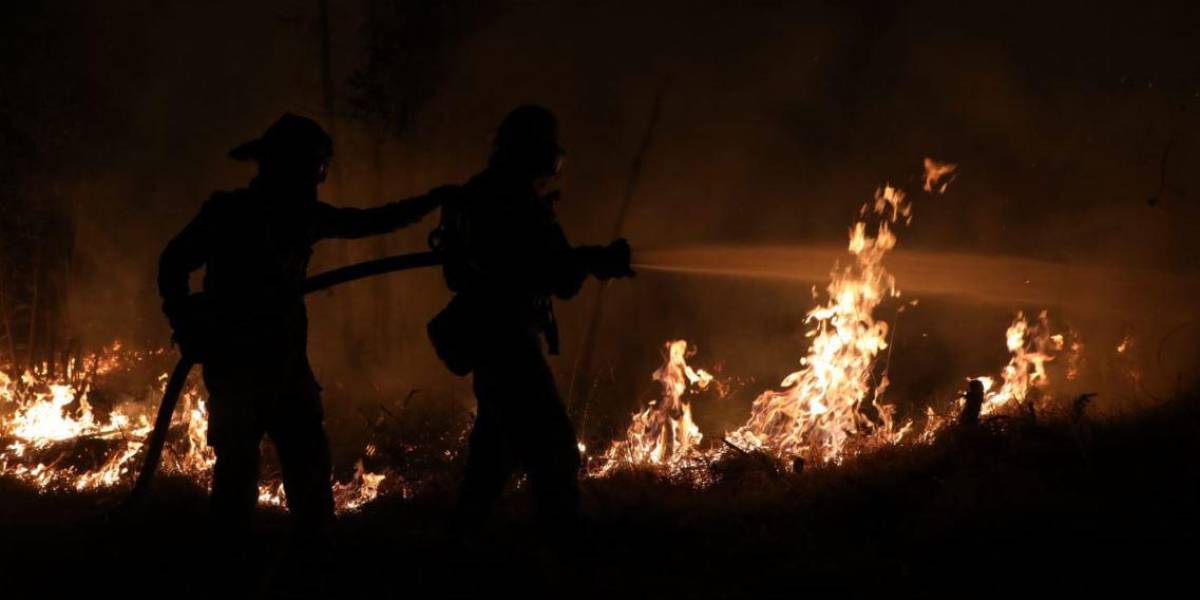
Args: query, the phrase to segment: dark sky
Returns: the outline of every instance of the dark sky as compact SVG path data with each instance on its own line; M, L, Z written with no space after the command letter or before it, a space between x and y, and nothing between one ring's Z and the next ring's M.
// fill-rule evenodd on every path
M945 196L916 195L914 225L901 233L902 243L916 249L1013 254L1063 262L1159 269L1194 277L1200 188L1193 184L1200 106L1200 10L1194 2L607 2L489 2L465 9L464 18L437 24L432 37L446 41L429 59L439 65L432 95L419 107L405 138L386 141L376 173L369 129L350 117L350 74L365 63L367 1L331 2L336 103L339 180L322 192L328 201L369 205L380 180L386 199L418 193L439 183L461 181L483 166L492 129L508 108L531 101L558 111L569 153L561 218L580 243L609 238L656 90L663 90L662 113L624 233L637 248L701 244L801 244L841 242L858 206L885 180L916 191L922 156L960 163L960 176ZM251 170L223 157L228 148L258 133L284 110L323 118L316 2L132 1L14 5L4 25L0 119L33 141L40 153L23 172L31 187L27 195L58 203L79 220L80 276L75 289L76 326L94 340L126 335L161 341L165 335L152 285L157 253L212 190L242 185ZM773 325L797 317L811 304L807 290L693 281L649 275L614 291L613 322L602 345L609 360L652 364L662 335L697 335L743 356L755 353L745 331L774 335L777 348L799 327ZM419 385L447 385L424 341L423 324L446 298L433 271L355 286L312 302L315 357L331 371L359 373L382 387L398 377ZM382 240L320 250L318 264L422 248L426 227ZM569 339L578 338L587 303L579 301L560 310ZM348 350L340 340L345 307L359 344ZM985 320L998 341L1008 315L1002 310ZM1146 201L1158 192L1166 147L1166 190L1155 208ZM630 322L653 334L635 342L623 333Z

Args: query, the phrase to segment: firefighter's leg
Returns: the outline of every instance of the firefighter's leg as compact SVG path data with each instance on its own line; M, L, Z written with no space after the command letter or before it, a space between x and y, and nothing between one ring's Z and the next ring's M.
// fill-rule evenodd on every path
M210 413L208 441L216 456L210 500L215 532L222 544L242 545L250 535L252 518L257 500L257 484L261 430L256 421L253 411L247 408L248 399L214 392L210 396Z
M552 535L571 535L577 522L579 505L578 473L581 463L575 433L557 390L553 376L539 349L537 353L529 355L519 370L523 373L522 386L517 390L522 396L512 400L514 418L510 424L510 435L515 441L521 461L528 473L539 519L545 531Z
M458 526L470 530L476 530L483 525L508 482L513 468L511 454L504 440L502 427L492 402L493 396L503 391L495 386L502 383L491 378L487 369L482 373L476 371L474 384L478 403L477 416L468 443L466 465L457 508Z
M324 428L319 396L313 384L313 390L285 395L271 408L266 431L275 445L281 468L285 494L292 524L292 539L269 576L267 586L270 597L327 597L335 553L333 547L334 503L332 492L332 470L329 443Z
M295 403L283 402L276 416L269 421L268 433L275 445L279 457L287 503L297 536L319 542L325 541L331 533L334 520L334 502L332 492L332 466L330 449L319 406L319 396L298 399Z
M562 403L545 407L545 413L535 421L540 423L539 430L531 436L524 462L528 471L539 518L551 532L564 527L573 528L578 518L579 502L578 472L581 464L578 448L573 429Z
M257 499L257 486L259 454L258 449L258 439L247 439L234 442L223 442L213 446L216 456L213 474L211 498L211 508L218 530L225 537L244 539L249 536L252 518Z

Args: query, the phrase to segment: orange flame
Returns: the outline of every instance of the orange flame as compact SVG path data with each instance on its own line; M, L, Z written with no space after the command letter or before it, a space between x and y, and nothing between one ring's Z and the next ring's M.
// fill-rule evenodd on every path
M985 400L980 413L986 415L1005 408L1024 404L1032 391L1046 388L1050 382L1045 365L1055 359L1055 353L1064 348L1064 337L1060 334L1051 334L1047 311L1042 311L1033 325L1029 323L1022 312L1018 312L1006 333L1006 344L1011 356L1009 362L1000 373L1001 386L993 391L995 380L990 377L976 377L984 384Z
M930 192L945 193L949 185L953 180L957 165L949 163L943 163L928 157L924 158L924 192ZM945 181L941 181L948 177Z
M142 397L114 406L105 419L97 416L89 400L95 376L127 370L150 357L164 354L163 350L140 352L125 349L118 341L83 361L89 367L81 371L73 366L64 373L52 376L47 368L25 370L15 378L11 369L0 366L0 475L23 481L41 491L62 490L88 491L129 485L145 442L152 429L149 415L166 383L167 375L160 375L157 386L146 388ZM162 471L186 477L204 488L210 487L215 454L207 444L208 411L198 385L190 384L185 390L171 428L184 434L171 437L163 456ZM385 475L366 472L360 461L350 482L334 484L339 511L354 511L378 497ZM261 483L259 501L264 506L284 506L285 502L281 482L275 480ZM104 444L101 457L81 464L74 455L80 454L78 446L97 439Z
M877 354L888 347L888 323L874 318L874 311L886 298L899 296L894 279L881 264L884 257L898 242L889 225L901 219L911 222L911 207L902 191L889 185L877 190L873 207L863 206L864 216L870 210L880 217L874 237L867 235L867 224L859 220L851 230L848 248L853 260L848 266L835 266L827 292L827 302L810 310L805 321L812 326L806 334L811 340L807 355L800 360L801 368L781 380L782 390L765 392L754 401L751 417L745 425L727 436L731 443L746 449L764 449L778 455L794 455L825 462L841 462L851 436L866 436L889 442L900 441L909 426L896 427L892 419L894 407L879 402L887 386L886 372L874 378ZM873 420L863 408L869 403L878 417Z
M689 347L685 340L668 341L664 346L666 363L653 374L653 379L661 384L662 392L658 400L651 401L643 411L634 415L625 439L613 443L593 471L593 475L602 476L617 468L641 466L659 467L676 472L702 460L698 446L703 437L691 417L691 405L684 397L689 391L707 388L714 378L704 370L693 368L686 363Z

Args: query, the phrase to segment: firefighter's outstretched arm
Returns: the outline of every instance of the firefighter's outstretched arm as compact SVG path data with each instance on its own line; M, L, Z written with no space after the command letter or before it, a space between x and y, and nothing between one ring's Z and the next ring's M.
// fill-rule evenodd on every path
M574 248L576 258L591 275L601 280L629 277L636 275L631 266L631 248L626 238L618 238L604 246L581 246Z
M440 206L449 195L454 193L458 188L454 186L443 186L421 196L389 203L378 207L364 209L344 207L335 207L323 203L319 204L315 221L318 239L338 238L345 239L352 239L388 233L415 223Z
M630 267L630 252L628 243L621 238L606 246L571 246L560 225L555 221L543 226L537 238L540 243L535 246L535 255L525 258L536 272L532 277L549 284L548 292L562 299L568 299L577 294L587 276L591 275L602 280L635 275Z
M542 252L546 258L543 264L546 271L545 278L552 283L551 293L560 298L565 299L571 298L578 293L589 272L587 265L581 260L579 255L568 241L560 225L556 221L546 228L542 237L543 243Z

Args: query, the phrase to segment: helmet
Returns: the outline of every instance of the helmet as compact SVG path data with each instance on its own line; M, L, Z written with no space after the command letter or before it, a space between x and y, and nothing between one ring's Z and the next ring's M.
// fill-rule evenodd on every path
M558 142L558 124L556 118L551 111L543 107L534 105L525 105L515 109L508 114L499 126L493 145L491 164L530 170L536 175L551 175L557 172L558 164L565 152Z
M327 159L333 156L333 146L331 137L312 119L288 113L281 117L267 129L261 137L242 144L229 151L229 156L236 160L254 160L260 162L275 159Z

